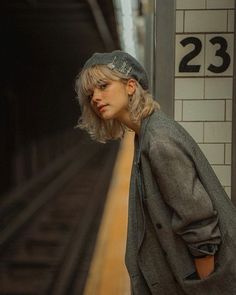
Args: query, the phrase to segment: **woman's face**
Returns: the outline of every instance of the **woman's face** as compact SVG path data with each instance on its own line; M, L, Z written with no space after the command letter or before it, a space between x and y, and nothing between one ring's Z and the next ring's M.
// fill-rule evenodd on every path
M99 117L105 120L112 119L116 119L121 121L127 115L128 111L128 105L129 95L133 94L136 86L135 81L131 79L125 83L119 80L117 81L104 79L104 80L99 81L98 85L94 89L90 96L90 102L93 109Z

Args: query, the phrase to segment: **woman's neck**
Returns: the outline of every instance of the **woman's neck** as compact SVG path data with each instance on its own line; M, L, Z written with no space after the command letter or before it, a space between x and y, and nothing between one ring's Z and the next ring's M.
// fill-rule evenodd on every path
M130 129L132 129L138 136L140 129L140 124L141 126L140 122L133 122L130 117L130 113L128 112L125 113L121 116L123 117L118 118L118 120Z

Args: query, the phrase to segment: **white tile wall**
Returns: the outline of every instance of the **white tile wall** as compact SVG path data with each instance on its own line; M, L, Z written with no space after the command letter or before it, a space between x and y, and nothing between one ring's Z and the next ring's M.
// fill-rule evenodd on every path
M204 123L204 142L206 142L213 143L211 142L220 143L231 143L232 138L231 134L232 126L231 122L208 122Z
M227 9L234 8L235 2L234 4L234 0L207 0L206 3L206 8L209 9Z
M175 112L174 116L176 121L182 121L182 100L175 100Z
M230 197L231 193L231 174L232 108L233 77L234 35L234 16L235 0L176 0L176 44L175 81L175 118L192 136L199 145L205 155L212 165L215 172ZM193 53L195 48L194 44L182 45L181 41L189 37L198 38L202 45L200 52L192 59L188 61L188 65L200 65L200 69L199 73L187 72L179 72L179 64L189 53ZM209 71L209 65L213 65L220 68L224 60L221 55L220 49L230 56L230 63L228 67L224 72L216 73ZM213 44L211 40L216 37L222 42L226 43L227 48L223 49L224 43Z
M232 100L226 100L226 121L232 121Z
M212 165L212 167L218 178L223 186L230 186L231 184L231 166L229 165Z
M208 160L210 164L224 164L224 144L199 144L200 147L204 154Z
M180 32L182 33L184 29L184 11L182 10L183 11L179 10L181 11L176 11L176 32L180 33Z
M206 36L206 40L205 61L206 59L205 66L205 75L213 76L218 75L222 76L233 75L233 58L234 52L233 54L234 45L233 34L207 34ZM229 56L231 61L228 67L224 72L220 73L212 73L214 72L208 70L209 65L212 64L217 67L221 67L223 62L223 58L221 56L217 56L217 52L220 48L222 49L224 45L223 46L223 42L221 46L219 43L214 45L209 41L216 37L221 38L222 41L226 43L227 48L225 54Z
M233 84L233 78L225 78L222 77L218 78L206 78L205 81L205 98L208 99L221 99L223 98L230 99L232 98Z
M232 144L225 144L225 164L231 164L231 150Z
M202 10L196 11L198 10L194 11L186 11L185 14L185 32L223 32L227 31L227 10Z
M234 30L234 10L228 10L228 30L229 32L233 32Z
M206 4L205 1L206 0L177 0L176 3L176 9L204 9Z
M203 99L204 97L204 79L202 78L176 78L175 81L175 99Z
M230 199L231 197L231 187L224 187L225 191L229 197Z
M186 121L223 121L225 116L225 102L222 100L202 100L189 101L185 100L183 103L183 120Z
M185 129L191 135L195 141L199 143L199 142L203 142L203 122L179 122Z

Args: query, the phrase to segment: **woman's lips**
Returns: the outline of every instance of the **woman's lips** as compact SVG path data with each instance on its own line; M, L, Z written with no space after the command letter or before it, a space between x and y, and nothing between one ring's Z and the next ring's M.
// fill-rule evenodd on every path
M101 106L98 107L99 112L104 112L107 105L103 105Z

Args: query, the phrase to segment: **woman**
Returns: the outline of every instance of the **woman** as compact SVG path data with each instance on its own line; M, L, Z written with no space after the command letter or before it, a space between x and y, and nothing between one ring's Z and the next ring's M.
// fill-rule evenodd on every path
M96 53L86 62L82 71L76 81L76 88L82 109L82 115L79 122L79 126L88 131L93 139L103 142L112 139L122 138L125 130L133 130L135 134L135 151L130 186L128 231L126 253L126 265L130 276L132 293L140 295L150 294L167 295L184 294L199 295L236 294L236 210L230 201L206 159L197 145L189 134L176 122L165 115L148 91L148 81L146 73L142 66L130 55L122 51L114 51L110 53Z

